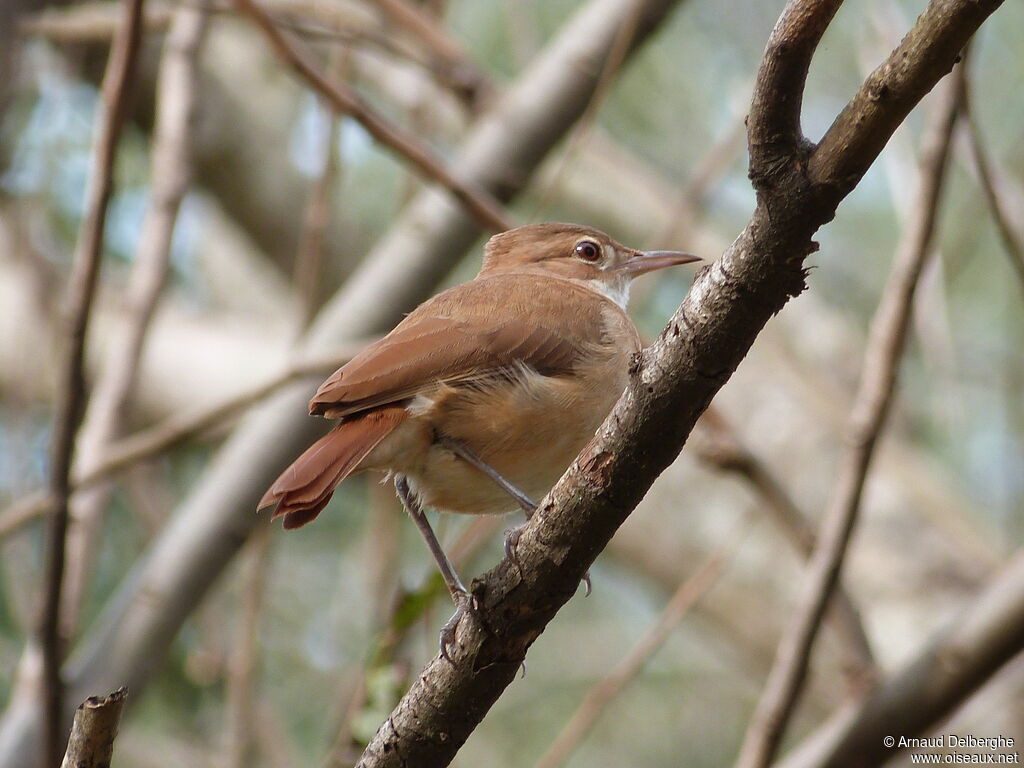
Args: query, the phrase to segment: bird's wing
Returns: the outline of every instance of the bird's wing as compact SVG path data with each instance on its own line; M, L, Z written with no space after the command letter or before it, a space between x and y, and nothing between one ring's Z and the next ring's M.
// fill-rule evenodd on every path
M519 275L502 275L466 283L444 292L419 307L384 338L368 347L324 382L310 403L310 413L338 417L409 398L432 384L472 381L523 364L548 375L570 372L581 352L591 345L601 343L604 332L604 313L619 308L599 295L563 281L539 281ZM567 322L563 306L571 294L575 310Z

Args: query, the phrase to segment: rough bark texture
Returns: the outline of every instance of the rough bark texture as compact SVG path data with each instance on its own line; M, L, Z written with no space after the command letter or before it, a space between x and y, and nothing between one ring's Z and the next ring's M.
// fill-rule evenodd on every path
M517 672L527 650L561 606L576 592L580 579L659 474L676 457L700 414L737 366L768 319L805 288L803 259L816 248L812 234L833 217L839 202L854 187L905 115L952 67L964 43L1000 2L933 1L903 42L863 86L816 149L799 134L793 116L799 114L803 71L837 3L791 2L768 43L749 120L751 137L770 137L751 146L751 175L758 193L758 204L749 224L721 258L700 273L692 289L657 341L635 361L630 385L596 436L541 505L519 538L518 565L506 559L470 587L482 607L459 622L453 664L439 657L430 662L367 747L361 767L446 765Z

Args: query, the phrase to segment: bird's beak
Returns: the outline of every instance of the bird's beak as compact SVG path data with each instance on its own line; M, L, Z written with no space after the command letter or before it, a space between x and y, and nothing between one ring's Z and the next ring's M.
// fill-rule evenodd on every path
M672 251L651 251L641 252L637 251L634 255L619 266L618 270L632 277L663 268L701 261L699 257L689 253Z

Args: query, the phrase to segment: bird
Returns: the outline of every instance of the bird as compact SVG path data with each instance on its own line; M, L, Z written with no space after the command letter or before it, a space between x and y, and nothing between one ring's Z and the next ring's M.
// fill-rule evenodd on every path
M282 472L259 502L258 510L273 506L285 529L302 527L318 517L343 479L366 470L382 471L393 480L399 499L425 539L456 605L456 612L440 632L441 654L447 659L457 623L474 602L432 531L423 508L462 514L499 514L521 508L527 517L592 437L627 385L630 360L642 349L640 335L626 311L631 281L640 274L701 260L692 254L676 251L641 251L626 247L597 229L570 223L546 222L517 227L490 237L476 278L436 294L407 315L390 333L365 348L323 382L309 403L309 413L338 422ZM515 535L506 539L506 553L514 554Z

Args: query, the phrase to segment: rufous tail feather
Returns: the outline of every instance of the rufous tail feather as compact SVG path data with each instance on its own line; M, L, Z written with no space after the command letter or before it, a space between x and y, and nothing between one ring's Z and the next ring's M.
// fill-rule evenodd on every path
M315 519L329 501L339 483L355 470L364 457L372 450L408 416L405 408L400 406L387 406L352 416L338 424L326 435L316 442L295 460L277 479L259 502L257 510L278 503L273 517L284 516L283 528L289 529L299 528Z

